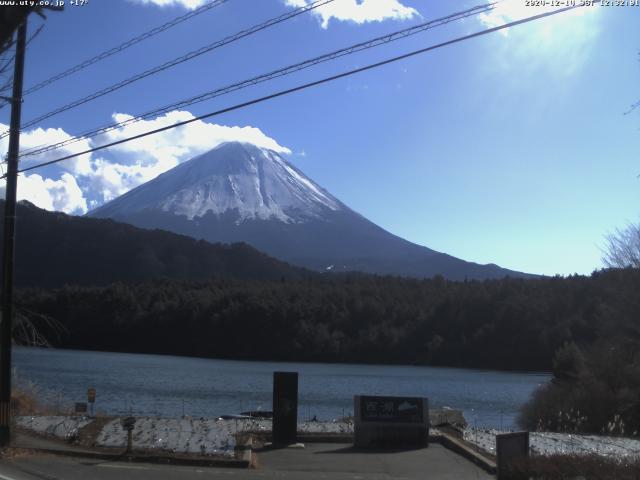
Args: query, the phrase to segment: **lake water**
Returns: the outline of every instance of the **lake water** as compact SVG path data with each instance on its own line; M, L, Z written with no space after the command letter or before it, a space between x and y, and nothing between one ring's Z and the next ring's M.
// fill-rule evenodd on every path
M273 371L297 371L299 375L299 415L302 420L315 416L324 421L353 413L353 394L367 394L424 396L429 398L431 406L448 406L462 410L470 425L515 429L515 418L520 407L538 386L549 381L551 375L543 373L513 373L452 368L342 364L254 362L148 355L16 347L12 353L17 384L31 383L45 402L67 408L75 402L86 401L89 386L97 389L96 409L106 414L123 414L132 411L134 415L176 417L184 414L196 417L211 417L253 409L271 410Z

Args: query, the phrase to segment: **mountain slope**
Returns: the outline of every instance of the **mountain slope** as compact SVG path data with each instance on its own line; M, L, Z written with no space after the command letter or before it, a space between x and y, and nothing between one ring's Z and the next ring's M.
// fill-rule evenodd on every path
M17 210L16 265L16 286L58 287L67 284L92 285L104 285L120 281L126 282L146 280L158 277L197 280L215 277L258 280L296 280L308 277L312 273L272 258L245 244L216 245L166 231L150 231L110 220L78 217L40 209L27 202L19 202ZM4 210L4 201L0 200L0 210ZM3 228L0 223L0 235Z
M139 211L156 210L182 216L191 221L208 213L220 215L230 211L236 212L237 220L278 220L287 224L309 218L322 217L324 210L335 211L345 208L340 202L311 181L276 153L268 150L263 150L248 144L231 142L178 166L153 180L146 185L135 189L92 212L92 216L115 217L126 215L133 210Z
M275 152L244 143L229 142L184 163L93 211L89 215L102 218L111 218L145 228L159 228L214 242L246 242L270 255L294 264L318 270L360 271L372 273L427 277L439 274L451 279L475 278L480 279L527 275L498 267L467 262L407 241L386 231L352 210L319 186Z

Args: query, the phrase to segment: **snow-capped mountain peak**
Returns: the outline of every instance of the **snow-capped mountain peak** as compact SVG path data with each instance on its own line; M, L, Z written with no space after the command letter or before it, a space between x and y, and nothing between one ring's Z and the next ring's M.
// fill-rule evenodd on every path
M259 219L263 220L276 219L286 223L295 223L322 216L323 212L342 210L343 206L337 199L316 184L274 151L246 143L227 142L184 163L95 211L102 214L113 215L151 209L172 213L193 220L208 214L221 215L230 212L236 214L236 222Z

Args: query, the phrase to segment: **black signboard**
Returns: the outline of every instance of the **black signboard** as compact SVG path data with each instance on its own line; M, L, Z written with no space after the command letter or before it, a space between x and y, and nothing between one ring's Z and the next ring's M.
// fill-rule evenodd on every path
M423 410L423 399L418 397L392 397L370 396L360 396L360 413L361 421L366 422L385 422L408 423L424 423Z
M527 458L529 454L530 439L529 438L529 432L514 432L512 433L502 434L496 435L497 476L498 480L508 480L529 477L516 474L511 471L513 464Z
M297 427L298 385L298 372L274 372L273 383L273 424L272 428L273 442L277 444L288 445L296 442Z
M87 403L82 402L79 402L75 403L75 412L78 413L86 413L87 411Z

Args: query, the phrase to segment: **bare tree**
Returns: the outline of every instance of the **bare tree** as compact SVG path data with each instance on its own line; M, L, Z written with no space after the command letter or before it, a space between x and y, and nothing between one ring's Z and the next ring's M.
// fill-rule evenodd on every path
M606 266L613 268L625 268L629 267L636 268L640 268L640 223L635 224L631 223L623 229L616 229L616 232L606 235L607 244L603 250L603 261Z

